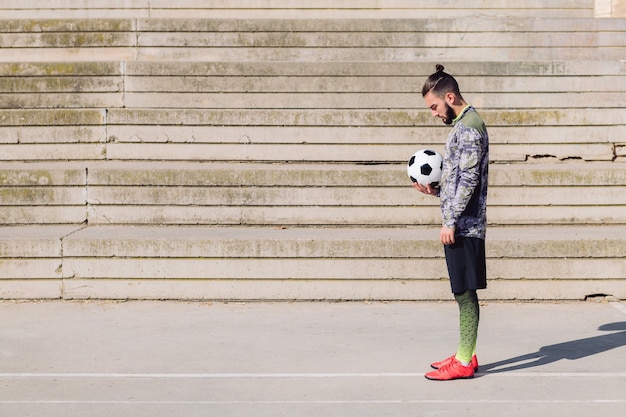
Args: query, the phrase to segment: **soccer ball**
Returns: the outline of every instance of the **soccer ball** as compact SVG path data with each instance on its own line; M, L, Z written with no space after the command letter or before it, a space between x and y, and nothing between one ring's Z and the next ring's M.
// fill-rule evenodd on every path
M438 187L441 178L443 158L439 153L433 150L426 149L422 149L413 154L409 160L407 166L407 173L412 182L416 182L423 185L427 185L430 184L433 188Z

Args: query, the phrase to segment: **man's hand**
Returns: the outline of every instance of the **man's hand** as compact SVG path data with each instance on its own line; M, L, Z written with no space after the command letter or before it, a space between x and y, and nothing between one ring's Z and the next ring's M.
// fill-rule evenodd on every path
M438 191L429 184L427 185L426 186L416 182L413 182L413 187L417 190L425 194L432 195L436 195Z
M442 244L446 245L450 245L455 243L455 239L454 235L455 231L455 228L450 228L444 225L441 230L440 233L440 240Z

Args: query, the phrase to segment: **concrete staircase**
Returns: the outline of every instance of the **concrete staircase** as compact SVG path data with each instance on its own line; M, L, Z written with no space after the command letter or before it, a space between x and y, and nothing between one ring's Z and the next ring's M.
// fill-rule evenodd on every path
M17 19L118 18L234 18L239 19L276 18L280 19L359 18L471 18L479 16L513 17L574 18L600 16L616 16L623 11L623 0L552 0L548 3L538 0L529 0L522 3L504 0L442 0L436 3L426 0L226 0L178 0L174 2L165 0L48 0L44 3L38 0L5 0L0 3L0 11L5 18Z
M480 2L482 8L452 8L449 16L423 2L383 1L358 3L358 10L316 2L263 1L177 2L181 9L168 9L170 2L132 1L85 3L68 10L61 1L41 10L32 0L4 9L0 29L0 190L3 208L0 212L0 298L291 300L433 300L450 298L442 250L436 239L440 217L437 200L416 194L405 174L405 160L423 146L442 150L448 130L425 111L419 90L438 62L458 78L466 99L476 106L488 124L491 140L488 252L489 284L484 299L577 299L605 295L626 299L626 63L626 18L595 19L593 1L556 1L549 10L536 1L516 10L501 7L503 2Z

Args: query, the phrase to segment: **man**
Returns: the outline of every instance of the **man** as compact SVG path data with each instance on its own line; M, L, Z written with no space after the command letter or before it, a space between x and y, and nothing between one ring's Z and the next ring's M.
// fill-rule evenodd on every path
M484 123L474 108L466 103L461 94L456 79L445 72L443 65L436 65L436 72L427 79L422 90L423 97L433 116L441 118L444 123L453 126L446 143L440 188L414 183L414 187L420 192L441 197L442 226L439 240L443 244L452 292L459 306L460 320L460 339L456 354L446 359L430 364L435 370L424 375L430 380L450 380L462 378L472 378L477 370L476 346L479 318L479 305L476 290L486 288L485 244L488 161L488 134Z

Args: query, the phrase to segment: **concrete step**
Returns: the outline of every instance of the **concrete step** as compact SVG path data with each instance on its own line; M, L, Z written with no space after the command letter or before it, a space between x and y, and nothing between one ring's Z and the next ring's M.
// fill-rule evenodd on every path
M336 164L231 164L144 162L63 163L0 163L0 194L5 202L0 219L1 224L144 224L275 225L435 225L440 223L438 200L418 194L411 188L403 164L374 165ZM490 175L489 220L491 224L626 224L622 208L626 202L626 167L620 163L572 163L557 164L492 165Z
M432 147L442 151L447 133L442 126L361 126L357 128L330 126L234 126L224 127L211 124L162 125L150 124L80 126L76 125L0 125L1 159L6 161L85 160L121 159L168 160L237 160L262 161L266 160L331 161L396 162L403 161L419 147ZM544 126L537 124L515 126L489 126L492 146L491 157L493 161L521 161L581 159L590 160L608 160L623 158L625 125L601 126Z
M441 214L439 208L434 206L420 207L391 207L386 206L358 207L296 206L292 207L214 206L186 206L166 205L158 206L138 205L108 205L92 204L89 208L88 220L90 224L100 225L119 224L148 225L152 224L167 225L202 225L229 226L238 225L261 226L269 225L278 227L289 226L387 226L436 225L441 222ZM626 223L622 206L581 206L559 206L555 207L531 206L490 207L489 212L490 223L498 225L526 225L609 224L618 225ZM38 223L32 220L26 224ZM23 213L19 213L20 217L25 217Z
M440 216L437 200L419 195L409 187L404 164L371 166L349 165L287 165L244 164L208 166L204 164L166 165L162 163L143 165L132 164L94 165L89 170L89 224L171 224L326 225L392 225L439 224ZM492 164L490 180L492 197L489 212L492 224L590 224L626 224L621 208L625 200L620 196L626 184L626 171L623 164L579 164L515 166ZM590 191L597 188L595 184L612 185L602 191ZM594 203L581 203L580 194L585 194ZM561 198L569 194L577 198Z
M306 300L428 300L447 299L450 291L436 228L347 228L147 227L91 226L78 229L38 226L34 227L12 227L0 229L3 261L3 298L33 297L79 299L93 298L122 299ZM625 299L626 291L623 275L626 267L623 226L555 226L547 235L544 228L494 227L488 231L487 256L489 284L485 299L547 300L552 299L581 299L590 294L606 294Z
M69 107L180 107L190 100L189 107L258 107L257 101L263 98L270 107L289 104L283 96L310 102L306 107L323 107L324 101L314 98L326 95L334 101L332 105L347 103L376 94L385 102L377 107L408 107L406 99L419 93L423 79L433 71L433 63L387 63L365 62L344 63L328 62L284 62L270 65L266 62L234 63L230 62L208 63L180 62L88 62L72 63L52 62L0 63L0 89L7 97L2 100L10 105L22 97L22 107L59 107L65 103ZM446 64L463 85L463 92L473 97L487 94L492 101L504 95L514 108L516 97L541 96L534 103L525 107L552 107L551 103L541 104L552 94L587 94L587 102L599 93L610 99L610 93L621 94L625 89L626 65L617 61L588 61L574 62L546 62L470 63L452 62ZM228 94L227 104L218 104L211 94ZM91 93L92 100L103 99L97 105L82 100ZM125 95L142 103L133 105L123 99ZM249 102L243 105L237 94L247 98ZM153 101L141 99L142 95L150 96ZM154 101L154 95L159 95L162 99ZM358 107L370 106L374 104L362 104ZM117 98L109 103L106 98ZM272 101L273 93L278 99ZM39 105L36 100L44 98ZM599 107L603 103L592 103Z
M168 63L153 62L103 63L36 63L0 64L0 108L183 108L236 109L240 108L277 109L341 109L370 108L401 109L415 107L415 96L419 95L422 82L433 71L432 64L374 63L354 63L342 65L335 63L302 63L286 62L270 66L266 63L221 63L201 64L188 62ZM622 62L593 62L569 63L489 63L446 63L452 72L461 71L457 76L463 87L464 96L475 105L483 109L578 108L609 108L620 102L626 87L626 68Z
M339 126L361 127L376 126L394 127L441 126L441 122L432 117L429 112L416 107L408 109L389 110L385 109L355 109L340 111L333 109L308 109L304 110L290 109L279 110L271 109L145 109L141 108L129 109L112 109L108 112L107 121L110 125L198 125L241 126L316 126L320 127ZM584 122L588 125L622 125L621 109L590 109L583 114L559 109L547 109L529 109L525 111L511 110L494 110L480 111L487 126L534 126L538 125L565 126L577 125Z
M0 160L33 162L50 161L101 161L105 160L134 161L148 161L265 162L303 163L310 162L381 164L397 163L406 160L417 150L430 144L431 140L409 145L351 145L331 144L325 145L295 144L290 146L237 144L187 144L131 143L88 144L79 143L43 144L14 144L0 145ZM492 145L490 152L491 161L501 163L534 162L538 160L551 160L556 162L571 160L600 161L622 161L626 155L623 142L616 145L610 143L600 144L553 144Z
M373 126L383 126L388 127L441 126L440 122L421 108L389 110L381 109L351 109L340 111L333 109L308 109L304 110L292 109L277 110L273 109L140 109L110 109L107 121L110 125L153 125L160 121L164 125L208 125L212 124L222 126L317 126L321 127L338 126L364 127ZM509 110L489 110L480 112L488 126L534 126L538 125L559 126L570 126L585 123L589 125L621 125L620 109L590 109L583 114L557 109L547 109Z
M110 142L119 143L204 144L290 145L295 144L329 144L396 145L433 146L439 148L444 146L449 129L443 125L392 126L361 126L357 128L325 126L316 127L312 126L221 126L189 124L185 126L161 125L113 125L108 128ZM573 144L593 144L620 143L619 138L626 136L626 125L610 125L599 128L591 128L585 124L568 126L530 125L515 126L489 126L490 144L495 145L551 144L562 142ZM0 132L6 132L6 136L17 137L16 129L0 127ZM91 142L100 141L97 136ZM70 129L67 137L72 137Z
M191 77L225 77L232 78L236 81L244 81L246 76L255 81L254 76L263 77L258 81L264 81L269 77L289 77L284 80L293 83L293 77L304 76L303 81L315 82L317 78L328 83L327 77L335 77L337 86L342 86L341 79L352 77L374 77L383 85L397 85L394 80L422 79L432 73L434 69L433 63L409 62L280 62L276 63L260 62L213 62L171 61L155 62L151 61L107 62L102 61L84 62L62 61L40 62L0 63L0 75L7 77L57 77L61 80L65 77L109 77L126 75L130 77L153 76L185 77L184 80L195 80ZM445 63L459 80L464 80L477 88L482 85L488 85L497 88L511 87L514 91L521 91L518 76L523 82L534 81L532 77L537 77L544 87L560 89L556 87L561 83L568 83L568 77L585 76L579 79L583 84L607 76L626 76L626 64L621 61L563 61L551 62L537 61L504 62L490 61L471 62L451 61ZM399 88L403 91L410 87L400 85ZM263 84L250 83L250 88ZM199 87L208 89L212 86L203 85ZM557 84L546 82L544 77L552 81ZM156 88L162 87L157 84L151 84ZM379 83L373 88L381 88ZM392 76L391 82L385 79ZM600 88L604 91L606 86Z
M211 0L207 1L189 0L178 1L174 4L165 0L75 1L70 3L57 0L51 0L44 4L35 0L24 0L0 5L0 11L5 18L107 18L131 17L136 18L160 17L183 18L195 17L244 18L329 18L343 17L350 18L404 18L409 17L432 18L443 18L477 16L497 16L508 17L512 16L539 17L590 17L594 15L594 1L554 0L548 5L544 2L534 1L520 2L491 0L458 2L453 0L441 2L435 8L431 3L424 0L365 0L353 1L301 0L297 2L286 0Z
M461 60L473 61L483 60L486 55L493 61L583 60L618 60L626 54L626 46L599 46L548 47L474 47L470 46L462 48L426 48L422 46L406 47L365 47L357 48L350 46L325 48L321 47L299 48L269 47L264 48L250 47L217 48L211 47L142 47L137 50L136 60L171 61L175 60L196 61L224 61L228 62L257 61L277 62L282 61L308 62L315 61L426 62L441 62ZM61 56L67 59L69 55L66 51L54 49L45 49L41 56L23 50L7 51L2 58L13 61L22 60L54 60L53 56ZM95 60L98 55L107 61L115 56L119 59L129 59L131 51L112 51L105 51L100 55L95 54L96 51L85 51L75 55L77 60Z
M151 160L177 159L191 160L302 161L329 161L398 162L406 159L417 145L441 144L447 135L442 129L437 136L425 137L425 132L415 131L416 126L433 128L442 126L422 109L385 110L355 109L345 110L313 109L301 110L221 109L209 110L113 109L108 112L109 135L115 141L107 146L107 158L126 160L136 159ZM589 109L583 113L563 110L481 110L481 114L490 128L508 128L506 144L520 129L542 127L603 126L612 125L617 132L624 127L620 109ZM512 144L500 145L496 138L490 154L493 161L525 161L531 158L544 156L557 159L614 160L622 144L618 139L580 144L582 136L572 139L560 135L549 143L545 140L528 138L527 131L519 135L529 139L528 143L520 143L515 139L511 139ZM281 143L280 152L262 140L258 143L252 133L259 127L279 127L303 128L298 137L318 136L318 128L355 128L345 134L354 137L360 135L361 129L384 128L384 134L375 141L357 145L350 139L342 143L343 132L336 138L329 137L322 143L305 140L296 144L292 139ZM191 142L196 142L207 125L220 127L237 126L240 132L239 136L225 142L220 137L204 143L183 143L177 138L180 126L187 126L186 130L182 130L184 139L192 136ZM406 133L415 132L416 136L393 136L402 132ZM159 124L157 129L148 127ZM164 139L171 143L163 144Z
M125 86L113 79L104 80L100 77L92 83L83 79L73 79L18 80L14 77L5 77L0 80L0 108L112 108L181 108L234 109L246 108L261 109L358 109L377 108L402 109L414 107L416 102L418 83L415 78L390 80L372 88L377 83L377 79L339 80L314 80L308 86L306 81L289 91L295 80L282 83L280 77L270 80L242 80L243 86L234 85L235 80L218 77L196 79L165 77L137 80L129 79ZM511 109L554 108L565 102L565 108L610 108L622 100L626 84L626 77L608 77L587 87L584 83L578 87L569 87L563 82L576 80L562 80L554 89L571 89L567 91L543 90L535 93L531 90L541 89L540 80L532 80L527 83L527 91L515 91L511 89L500 92L498 87L483 82L480 90L476 90L470 82L462 94L479 108L507 108ZM106 87L99 82L111 83L111 91L97 91ZM243 91L248 83L254 83L253 91ZM395 92L402 84L405 90ZM614 87L611 91L607 91L612 82ZM205 89L197 86L210 84Z
M403 161L419 147L433 146L441 149L447 133L443 126L423 109L120 109L44 109L0 110L0 159L6 161L94 160L267 161L306 161L388 163ZM549 108L521 110L478 110L494 134L490 158L495 162L516 162L548 158L556 160L580 159L591 161L610 161L622 158L626 147L621 139L625 126L620 108L588 109L584 112ZM331 131L336 136L323 136Z
M433 72L433 63L411 62L278 62L211 62L175 61L154 62L148 61L133 61L125 63L123 70L129 76L203 76L252 77L256 76L269 77L286 76L292 81L293 77L308 76L317 78L332 77L343 79L345 77L376 77L384 86L387 77L422 80ZM475 83L490 82L490 77L498 77L499 84L510 82L517 77L547 77L557 83L569 76L588 76L590 81L599 76L613 76L626 75L626 64L621 61L556 61L552 62L538 61L519 61L507 62L487 61L465 62L456 60L446 62L446 66L451 70L458 79L471 80ZM115 63L76 63L62 72L71 75L85 72L98 74L101 70L100 65L104 65L105 74L117 74ZM56 63L41 63L33 62L23 64L25 68L19 67L20 72L29 72L33 75L55 74ZM553 88L553 84L547 83L546 87ZM521 91L518 86L512 88L516 91ZM587 82L586 78L581 78L581 82Z
M390 163L406 160L417 150L423 147L423 144L401 145L345 145L332 143L324 145L296 144L282 147L276 146L245 144L230 145L216 144L175 144L149 143L133 144L110 143L106 147L107 158L112 160L159 161L169 160L188 161L297 162L337 162ZM555 143L551 144L490 145L490 159L495 162L523 162L533 159L550 159L560 161L572 159L579 159L587 161L612 161L616 158L615 147L611 144L566 144ZM48 159L63 159L72 152L68 147L59 147L43 155ZM93 147L82 152L82 159L102 159L97 157L100 147ZM16 148L8 148L4 157L10 160L30 159L27 155L12 153ZM62 156L54 158L54 152Z
M494 49L501 48L555 48L578 47L582 49L594 47L620 47L622 36L620 32L602 32L596 27L586 32L580 27L576 27L576 32L559 32L561 25L551 28L551 32L539 32L534 28L527 32L520 31L512 32L499 31L487 32L488 28L481 27L481 32L464 31L454 32L443 26L448 21L438 22L441 28L431 24L423 29L418 21L411 28L410 32L402 32L402 27L390 26L385 32L377 32L375 23L368 31L355 32L361 28L345 27L330 28L320 27L314 32L297 31L281 32L275 26L268 32L248 32L239 28L233 32L213 31L173 32L147 32L153 28L139 28L138 47L248 48L357 48L434 48L439 49L469 47ZM135 41L127 35L101 39L97 37L82 39L86 47L102 45L117 46L131 46ZM39 41L39 37L4 34L4 41L0 46L27 47ZM53 47L61 47L52 38L48 46ZM69 38L67 47L72 47L77 42Z
M111 93L93 92L56 92L52 91L38 92L14 91L0 96L0 108L10 109L72 108L152 108L239 109L243 108L260 109L364 109L375 108L404 109L414 107L418 96L415 92L398 93L382 92L360 92L356 93L334 92L268 92L264 93L244 92L182 92L170 90L166 92L139 91L125 92L119 90ZM544 108L556 108L561 103L567 103L565 107L575 109L600 108L614 108L616 102L621 102L625 91L593 92L543 92L539 93L525 92L516 93L478 92L470 92L464 95L475 107L489 108L528 109L540 106ZM617 86L626 85L623 80L612 80L618 83ZM131 84L130 88L139 88Z
M123 62L52 62L42 63L22 62L20 63L0 63L0 108L14 109L35 108L94 108L123 107Z
M618 60L624 55L623 37L624 19L502 19L476 18L471 25L451 19L406 19L402 20L368 19L301 19L230 20L218 19L117 19L107 20L93 19L32 21L28 20L0 20L0 47L4 50L0 60L4 62L47 61L167 60L177 61L387 61L407 62L440 60L483 61L486 53L491 61L592 60Z

